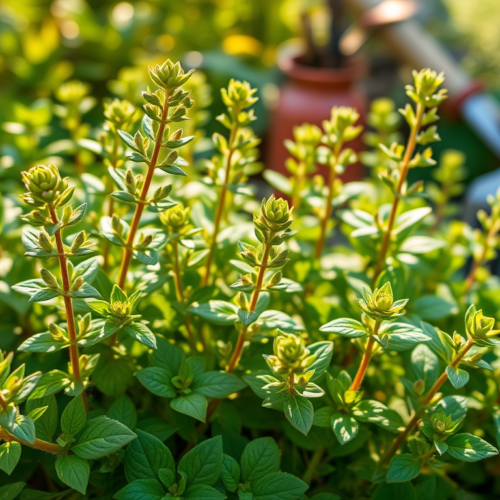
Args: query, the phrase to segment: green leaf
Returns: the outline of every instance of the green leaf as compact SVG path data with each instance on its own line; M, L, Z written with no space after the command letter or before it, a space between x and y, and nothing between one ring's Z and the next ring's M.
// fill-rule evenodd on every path
M18 438L29 443L34 443L35 437L35 425L32 419L27 417L23 415L17 415L13 424L9 427L9 432Z
M178 374L182 362L185 358L185 355L182 349L178 346L161 337L157 337L157 349L150 352L149 357L150 364L155 367L161 368L167 372L171 378Z
M176 392L171 382L172 376L162 368L154 367L149 367L138 371L134 374L147 389L154 394L166 398L176 398Z
M463 433L454 435L448 438L446 443L449 447L447 453L457 459L466 462L474 462L497 455L498 454L498 450L490 444L477 436L467 433Z
M75 455L61 455L56 461L55 466L58 478L66 485L85 495L88 483L90 472L90 466L88 461Z
M314 374L310 380L311 382L319 380L323 376L325 372L329 367L331 363L333 352L333 342L329 341L325 341L323 342L318 342L307 346L311 354L316 356L316 358L310 366L309 364L308 370L314 370Z
M458 309L457 305L446 300L438 296L432 295L425 295L418 298L412 305L413 312L422 319L429 320L434 320L441 319L450 315L456 314L458 313Z
M314 414L313 425L319 427L330 428L332 425L332 416L336 413L334 409L329 406L328 406L317 409Z
M355 438L357 434L359 429L359 425L357 421L352 417L340 413L336 413L332 418L332 425L333 431L338 440L341 445L343 445Z
M437 249L442 248L447 245L445 241L436 239L428 236L412 236L405 240L400 247L400 251L413 254L423 254L431 252Z
M260 312L258 311L251 311L243 309L239 308L241 309L238 309L238 316L242 324L246 326L250 326L253 323L259 318Z
M30 337L23 342L17 349L18 351L35 352L56 352L61 350L70 345L68 341L64 340L56 340L49 331L43 333L39 333Z
M10 475L18 463L21 456L22 447L18 442L14 441L9 441L11 442L6 442L0 445L0 469Z
M383 324L380 329L380 333L388 336L388 350L402 351L413 348L417 344L428 342L431 340L421 329L408 323L396 322Z
M203 484L197 484L189 487L183 495L184 498L188 500L223 500L227 498L224 494L219 491L211 486Z
M231 492L236 492L238 488L238 484L240 483L241 473L240 467L237 461L232 457L228 455L224 454L223 457L223 466L221 474L221 479L226 489Z
M341 500L341 499L338 495L330 493L320 493L316 495L315 494L312 498L311 496L311 500Z
M232 325L238 318L238 307L231 303L218 300L212 300L207 303L201 304L193 304L187 311L206 320L214 324L221 325Z
M61 429L67 438L75 437L84 427L87 419L87 415L83 401L81 397L77 396L67 405L62 414L61 419Z
M280 472L272 472L254 482L252 486L253 500L297 500L303 495L308 488L307 484L293 475Z
M356 420L363 422L368 422L373 423L392 432L398 432L403 425L404 425L400 415L395 411L387 408L386 406L379 402L374 400L363 400L352 409L352 413Z
M112 197L117 199L120 201L127 203L136 203L136 197L133 195L125 191L115 191L111 193Z
M187 476L187 486L202 484L213 485L219 478L222 472L223 461L222 438L218 436L207 440L199 444L185 455L180 461L178 465L178 472L184 472Z
M425 388L428 390L437 379L439 375L439 364L437 356L433 353L427 345L421 344L416 347L412 352L411 356L412 366L414 372L417 380L422 380L425 384Z
M97 459L115 452L133 440L137 436L132 431L122 424L105 416L101 416L88 421L86 425L78 438L71 448L74 453L80 457L86 459Z
M252 482L257 480L272 472L278 472L280 467L280 451L274 439L270 437L264 437L252 440L244 449L241 459L241 466L242 478L244 482L248 481Z
M204 373L195 379L192 387L194 391L204 397L217 398L221 398L226 397L243 389L246 387L245 382L235 375L230 373L224 372L213 371Z
M130 482L140 479L158 479L158 469L168 469L175 473L175 462L169 449L157 438L140 430L136 430L137 438L130 443L127 447L124 466L127 479Z
M206 413L208 404L206 398L196 393L192 393L186 396L181 396L174 399L170 402L171 408L179 412L192 417L204 423L206 420Z
M403 483L399 484L380 484L375 491L373 495L371 500L413 500L417 500L417 494L414 486L410 483Z
M0 500L14 500L19 494L23 489L27 483L21 482L17 482L15 483L7 484L7 485L0 487Z
M391 461L387 475L387 483L398 483L410 481L420 474L421 464L420 460L412 455L407 453L394 456Z
M361 338L367 335L366 331L364 327L360 322L353 319L347 318L340 318L332 321L320 327L320 331L337 334L351 338Z
M453 387L457 389L462 387L466 385L469 379L469 373L466 371L457 367L457 368L450 366L446 366L446 373L450 382L453 386Z
M135 322L123 327L123 329L126 333L139 342L153 349L157 349L156 339L154 335L148 327L141 323Z
M136 427L137 419L137 414L135 406L131 398L127 395L123 395L113 402L107 413L107 417L117 421L127 426L131 430Z
M59 424L57 402L54 395L50 395L39 399L29 399L26 403L25 411L29 414L29 413L38 408L47 408L39 418L35 420L35 434L38 439L51 442Z
M116 493L113 497L116 500L162 500L165 496L165 492L161 483L154 479L142 479L130 483Z
M299 396L291 396L285 401L283 406L285 415L290 424L304 435L307 435L312 425L314 417L314 410L311 402L306 398Z
M397 217L396 222L396 228L393 233L396 238L398 242L403 240L407 238L411 232L413 232L426 216L430 214L433 210L429 207L422 207L405 212Z

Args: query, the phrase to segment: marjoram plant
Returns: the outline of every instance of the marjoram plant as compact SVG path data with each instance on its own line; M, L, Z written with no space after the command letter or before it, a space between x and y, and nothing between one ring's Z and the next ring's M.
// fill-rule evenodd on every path
M19 201L6 192L1 268L0 306L7 326L0 356L0 499L223 500L453 499L496 498L500 495L498 445L500 437L500 281L486 266L496 255L500 225L500 194L490 199L491 213L480 212L478 230L454 219L453 199L463 191L464 157L459 151L445 151L437 168L430 144L439 140L437 108L445 100L444 77L428 69L413 73L413 83L405 88L410 102L398 113L391 99L375 100L367 120L370 129L363 137L368 147L359 157L373 172L365 181L343 183L341 174L359 159L349 143L362 134L358 111L344 107L326 109L323 125L301 124L287 141L289 178L268 169L263 175L277 191L265 190L258 204L250 176L258 171L258 139L252 130L257 89L233 79L221 94L226 111L217 118L223 132L213 134L213 154L208 162L197 153L194 127L184 125L191 111L200 114L193 96L206 94L206 83L169 60L148 70L152 86L142 92L143 109L116 98L104 101L104 124L97 132L82 122L82 116L97 104L88 85L72 80L58 90L56 112L70 137L70 147L41 148L41 141L15 142L27 164L19 178L26 188ZM434 169L429 188L417 178L421 168ZM23 108L23 124L9 122L11 131L28 127L30 108ZM401 142L400 114L408 125L407 142ZM327 180L316 174L318 164L327 166ZM336 244L341 232L348 244Z

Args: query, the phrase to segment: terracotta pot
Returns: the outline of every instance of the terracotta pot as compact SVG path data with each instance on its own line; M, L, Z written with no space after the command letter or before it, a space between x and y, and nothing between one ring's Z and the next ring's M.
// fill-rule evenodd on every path
M305 123L309 123L321 126L322 120L329 119L331 108L335 106L344 106L356 108L360 115L360 123L363 124L368 105L366 96L359 88L357 84L366 73L368 67L363 59L352 59L342 68L318 68L301 64L301 57L289 57L279 62L279 67L287 77L281 88L278 104L272 113L267 156L267 167L289 176L285 166L285 160L290 156L283 144L285 139L293 139L293 127ZM342 177L344 181L360 180L363 176L363 167L359 163L348 167L346 172ZM349 144L353 149L359 151L364 149L361 138ZM319 173L327 175L327 167L319 165Z

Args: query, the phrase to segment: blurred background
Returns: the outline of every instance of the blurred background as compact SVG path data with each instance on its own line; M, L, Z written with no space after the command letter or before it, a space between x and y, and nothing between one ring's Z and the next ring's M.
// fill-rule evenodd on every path
M386 1L385 10L367 12L379 2L364 0L147 0L124 2L101 0L2 0L0 6L0 177L6 186L10 179L18 178L19 170L47 155L65 153L63 143L44 150L52 142L79 138L95 136L103 121L103 99L117 97L140 103L140 90L145 88L147 66L169 58L181 61L186 68L197 68L198 124L205 129L204 137L197 142L195 154L209 156L211 146L208 138L219 126L213 119L222 109L218 91L231 77L246 80L259 89L256 131L264 139L262 157L269 168L282 170L285 152L280 147L283 138L291 135L292 124L327 118L332 104L357 105L363 117L372 99L389 95L398 106L405 102L403 83L408 83L412 66L420 64L442 71L442 59L429 57L423 45L437 42L459 73L456 94L440 125L441 142L435 149L437 157L444 149L459 148L467 155L468 180L497 168L498 160L494 149L475 127L463 120L460 107L469 95L487 90L489 100L498 94L500 67L500 1L469 2L462 0L444 0ZM65 97L58 90L64 82L77 79L87 84L85 94L89 95L79 112L83 123L74 138L63 120ZM386 30L411 22L429 39L424 44L419 34L409 42L406 53L397 53L398 33L386 37Z

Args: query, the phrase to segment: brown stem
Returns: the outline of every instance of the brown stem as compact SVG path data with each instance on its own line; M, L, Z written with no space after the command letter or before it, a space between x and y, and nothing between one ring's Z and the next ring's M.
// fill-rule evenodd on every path
M320 223L320 235L317 241L315 252L315 259L320 259L326 239L327 227L332 211L332 207L334 184L337 175L335 169L338 157L343 143L339 143L335 148L333 157L329 166L329 176L327 189L328 189L325 208L325 211Z
M268 257L271 247L270 243L265 245L265 246L257 281L256 286L252 294L251 301L249 307L249 311L254 311L256 307L263 282L265 272L267 268ZM236 368L240 359L244 346L247 330L247 326L244 325L239 335L238 340L226 370L228 373L232 373ZM207 409L206 422L209 422L211 417L217 408L221 400L219 399L214 399ZM201 424L197 429L197 433L199 434L205 430L206 424Z
M235 151L234 144L239 126L238 123L234 123L231 132L229 142L229 147L226 161L224 182L221 188L216 210L216 215L214 223L214 228L211 240L210 249L207 258L206 266L202 286L206 286L209 284L212 264L212 261L215 253L218 234L222 216L225 205L225 201L230 177L232 158Z
M58 228L55 233L55 239L58 252L58 256L64 293L63 297L67 319L68 332L70 343L69 349L70 353L70 360L75 381L81 382L81 378L79 362L79 357L75 322L72 301L68 294L70 290L70 282L67 267L67 261L65 253L60 229ZM57 213L53 207L49 206L51 217L54 224L59 225ZM88 405L85 391L80 393L86 409L88 412Z
M118 283L119 287L124 290L126 282L127 273L133 254L133 245L142 214L146 205L145 203L152 180L160 152L169 108L168 103L168 94L162 112L161 121L156 138L155 145L144 183L141 192L139 202L136 206L136 208L130 228L127 240L119 276Z
M23 445L27 446L31 448L40 450L48 452L54 454L59 454L62 449L59 445L55 443L51 443L35 438L34 443L29 443L18 438L4 430L0 430L0 438L8 442L11 441L15 441Z
M365 375L370 362L372 352L375 342L373 335L370 335L359 367L354 380L350 388L351 391L357 391L361 385ZM375 322L374 335L378 334L381 323L380 319Z
M401 167L401 171L388 223L387 229L384 234L379 257L374 270L373 282L375 283L385 264L385 260L389 245L399 203L401 191L406 179L409 169L409 165L413 155L416 145L416 140L421 124L423 115L425 108L421 104L417 104L415 123L411 130L406 147L405 153Z
M255 310L261 290L265 272L267 268L268 257L271 248L271 244L266 244L265 246L257 281L255 288L252 294L251 301L249 307L249 311L252 312ZM236 369L242 353L245 341L247 330L247 326L243 325L242 329L239 335L238 340L232 355L228 366L226 370L227 372L232 373Z
M478 270L483 264L486 258L488 251L490 247L490 241L498 230L498 224L493 224L488 233L486 239L482 252L478 260L475 260L473 265L467 277L465 282L466 286L465 295L469 292L474 282L476 274Z
M421 413L432 401L437 392L439 391L448 378L446 371L445 370L431 388L426 396L422 401L419 407L405 428L395 440L391 446L385 453L380 460L379 465L380 466L390 461L406 438L417 424L419 422ZM470 338L462 350L453 360L451 364L452 368L456 368L473 345L475 343Z

